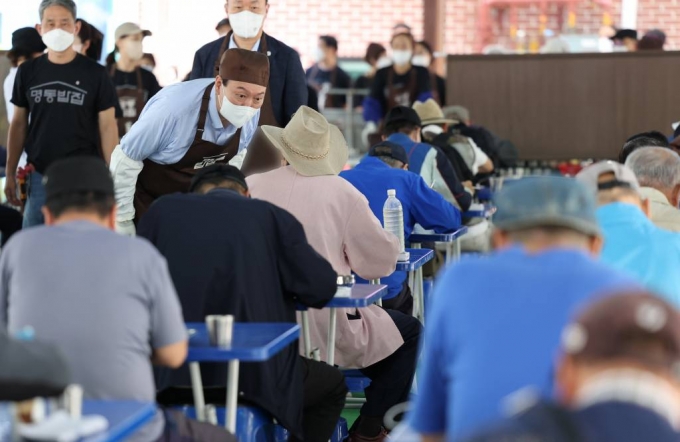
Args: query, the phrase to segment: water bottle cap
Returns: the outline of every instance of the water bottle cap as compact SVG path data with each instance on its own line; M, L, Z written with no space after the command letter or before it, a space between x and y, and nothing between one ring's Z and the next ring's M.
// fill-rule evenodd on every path
M390 189L387 191L388 197L396 196L396 190L394 189Z

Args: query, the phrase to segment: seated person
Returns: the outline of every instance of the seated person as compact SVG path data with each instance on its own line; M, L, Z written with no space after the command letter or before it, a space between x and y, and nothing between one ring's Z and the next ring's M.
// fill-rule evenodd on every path
M0 402L5 401L17 402L31 399L39 396L48 397L61 395L70 382L70 373L65 359L61 352L53 345L37 342L24 342L11 339L6 333L4 329L0 328ZM4 321L0 320L0 325Z
M636 134L627 139L619 154L619 163L624 164L629 156L635 151L644 147L656 147L669 148L669 142L666 136L660 132L656 131L650 131Z
M180 307L165 260L147 241L115 234L115 205L113 181L105 163L95 157L75 157L54 162L46 171L45 180L46 203L43 209L46 225L18 232L3 251L0 260L0 319L11 335L29 326L34 329L36 338L55 345L63 352L72 372L72 380L83 387L85 398L129 400L149 403L155 401L155 388L151 363L178 368L185 360L187 352L187 334ZM235 440L225 429L189 420L180 413L158 411L152 421L137 432L132 440L147 441L164 441L202 431L225 440ZM180 428L188 434L178 433Z
M191 182L190 194L174 194L160 198L141 219L138 234L150 240L166 258L180 301L186 322L203 322L207 315L233 315L236 322L296 322L296 303L321 308L335 295L337 275L329 263L308 244L302 226L291 214L267 202L250 199L244 175L232 165L213 165L199 171ZM267 362L241 364L240 389L241 399L258 405L272 415L299 440L324 442L329 440L343 408L347 391L342 372L324 363L299 357L296 346L290 345ZM178 370L157 375L160 403L168 405L182 405L194 403L188 367ZM211 388L206 396L213 404L224 405L227 364L201 364L203 384Z
M678 413L680 406L680 383L677 376L677 365L680 360L680 316L675 308L652 294L644 293L628 293L609 297L590 306L565 328L561 345L561 358L554 378L560 392L559 403L539 402L529 408L525 406L514 416L471 438L466 442L484 442L561 441L565 440L635 442L641 441L672 442L678 440Z
M449 127L457 122L455 121L446 119L440 107L432 98L424 102L416 102L413 106L413 108L421 119L423 138L430 143L440 148L445 154L449 151L456 151L464 161L465 165L472 175L472 180L475 182L479 181L480 175L488 174L494 171L494 164L484 151L477 146L473 140L455 131L449 133ZM452 163L454 159L447 154Z
M472 123L469 110L463 106L457 105L444 107L442 111L445 117L457 122L449 126L448 133L458 133L471 139L492 161L495 169L506 167L514 167L517 157L517 152L508 152L503 150L503 141L497 136L485 127Z
M449 160L441 150L433 146L421 142L421 121L418 115L411 107L397 106L390 110L385 119L384 138L388 141L401 145L407 153L409 158L409 170L421 176L429 186L439 193L449 202L453 204L462 211L467 211L472 201L473 186L471 182L462 183L456 174ZM467 191L463 184L467 187Z
M539 394L549 396L553 390L550 375L561 333L574 309L598 296L636 285L629 278L596 261L602 242L595 214L596 208L594 197L585 187L571 178L556 177L525 178L504 188L493 197L497 208L493 238L497 251L483 258L469 258L448 267L437 281L429 312L423 351L423 363L419 376L419 388L408 424L426 439L444 437L448 440L457 440L501 417L502 402L505 397L523 387L533 387Z
M611 161L603 161L582 169L576 178L586 184L598 200L597 218L605 240L602 255L602 261L628 274L638 280L640 284L664 297L676 307L680 307L680 274L677 270L680 266L680 234L659 228L649 218L649 200L643 199L640 193L640 186L634 174L627 166Z
M370 148L367 156L353 169L340 173L341 177L347 180L367 198L374 215L383 223L383 208L389 189L395 189L397 197L402 205L404 221L405 238L407 241L417 223L426 229L431 229L438 233L445 233L454 231L461 226L460 212L439 194L430 188L420 176L408 171L408 157L403 147L395 143L385 141ZM413 301L407 279L407 272L396 272L380 282L389 286L389 293L383 300L383 307L400 311L408 315L412 315Z
M347 181L337 176L344 167L348 157L348 147L338 127L329 124L321 114L303 106L284 129L263 125L263 130L290 165L269 172L248 177L247 181L253 197L268 201L288 211L301 222L310 243L318 253L330 262L337 274L346 275L352 272L367 280L382 278L394 272L399 252L399 240L384 230L372 212L365 197ZM382 440L387 435L382 427L384 415L391 407L408 399L417 360L417 348L421 328L417 318L373 305L363 309L338 309L335 360L338 365L347 368L358 368L373 381L366 391L366 402L361 410L361 415L350 431L353 441ZM310 331L313 346L325 357L330 315L325 311L310 311Z
M680 211L678 207L680 203L680 157L674 150L657 147L649 147L633 152L626 161L625 165L631 169L637 178L640 185L640 195L650 202L650 219L657 227L676 232L680 232Z

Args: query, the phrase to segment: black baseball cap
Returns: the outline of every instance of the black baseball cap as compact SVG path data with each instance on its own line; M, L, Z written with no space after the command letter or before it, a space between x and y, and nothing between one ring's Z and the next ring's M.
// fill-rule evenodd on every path
M31 53L35 53L44 52L46 48L45 44L44 44L40 35L36 29L31 27L25 27L17 30L12 33L12 47L10 51L25 51Z
M91 157L83 156L63 159L55 162L49 166L43 178L43 184L45 188L46 196L47 200L56 196L69 193L88 192L102 193L108 196L115 196L114 183L109 169L104 161L97 157Z
M392 123L403 122L408 122L420 127L422 125L421 120L416 111L409 107L403 106L395 106L386 115L384 124L388 125Z
M637 39L638 35L637 31L632 29L619 29L614 36L609 39L614 40L622 40L626 38Z
M249 190L243 173L237 168L233 166L224 164L216 164L204 168L195 174L191 181L189 192L193 192L206 180L218 179L235 182L244 188L244 190Z
M399 161L404 164L408 164L409 162L408 156L404 148L400 145L396 143L388 141L384 141L380 143L373 146L369 149L368 156L386 156Z

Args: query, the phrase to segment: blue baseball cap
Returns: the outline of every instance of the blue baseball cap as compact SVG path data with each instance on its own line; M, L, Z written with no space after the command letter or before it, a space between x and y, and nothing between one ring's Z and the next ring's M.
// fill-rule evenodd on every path
M388 141L385 141L373 146L369 149L368 156L385 156L401 162L404 164L408 164L409 160L408 156L404 148L400 145L396 143Z
M497 208L493 221L494 225L501 230L508 231L514 231L539 227L561 227L571 229L590 236L600 236L601 232L597 222L596 213L597 206L594 193L589 190L585 185L572 178L550 176L552 177L530 177L505 184L501 191L495 194L493 200Z

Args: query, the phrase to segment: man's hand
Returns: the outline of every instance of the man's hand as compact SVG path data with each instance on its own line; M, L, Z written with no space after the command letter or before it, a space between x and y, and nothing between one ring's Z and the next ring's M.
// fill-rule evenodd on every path
M470 181L463 181L462 183L465 188L470 191L474 194L475 190L474 184Z
M17 191L17 185L16 176L12 174L7 174L6 179L4 191L6 196L9 203L14 206L19 207L21 206L21 202L18 196Z
M136 236L136 229L133 220L127 220L129 221L116 222L116 232L120 234L133 237Z

